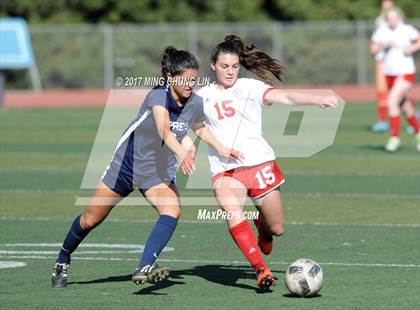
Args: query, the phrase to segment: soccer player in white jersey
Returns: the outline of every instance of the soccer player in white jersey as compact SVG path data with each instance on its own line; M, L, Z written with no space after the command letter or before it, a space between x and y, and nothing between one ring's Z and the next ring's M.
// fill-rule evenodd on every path
M387 101L387 93L388 91L386 81L383 70L384 52L382 51L374 54L375 62L375 82L377 102L377 120L372 126L372 132L385 132L389 130L389 124L387 118L388 114ZM375 19L375 30L379 29L383 25L386 23L385 18L386 9L387 10L391 8L395 5L393 0L381 0L381 12L379 16Z
M412 54L420 49L420 36L418 30L412 26L404 23L401 11L397 8L392 8L386 11L386 19L387 23L376 30L372 37L371 51L375 54L380 52L384 52L384 71L389 91L388 100L388 104L390 123L390 133L391 137L385 147L386 151L393 152L398 150L401 144L400 135L400 102L403 111L406 115L407 121L412 127L416 134L417 146L417 150L420 151L420 139L418 122L417 122L415 109L412 103L405 99L415 80L415 64Z
M275 285L277 279L266 265L258 248L266 255L271 254L273 237L283 235L283 210L279 187L285 180L275 161L276 156L273 150L262 136L262 121L261 117L262 107L274 104L299 105L313 104L322 107L336 107L337 99L332 96L311 96L274 88L270 85L255 79L237 78L241 66L254 73L263 80L271 82L281 81L284 68L279 62L265 53L245 44L240 38L234 35L228 35L225 40L216 46L211 55L211 67L216 75L216 81L198 91L199 95L203 97L206 125L220 142L241 152L242 157L234 160L227 160L218 155L212 147L209 148L209 158L214 192L220 206L224 210L235 216L227 217L230 234L257 274L257 285L263 290L268 290L271 285ZM258 243L248 221L243 218L242 214L245 200L248 196L253 200L255 205L260 211L260 218L254 222L259 232Z

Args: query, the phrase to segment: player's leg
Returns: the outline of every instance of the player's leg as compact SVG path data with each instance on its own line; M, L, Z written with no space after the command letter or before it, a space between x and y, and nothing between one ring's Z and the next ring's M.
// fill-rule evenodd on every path
M416 135L416 147L417 151L420 151L420 133L419 124L417 118L415 106L413 101L407 97L407 98L404 102L401 107L405 115L412 132Z
M54 266L52 279L51 279L53 287L65 287L67 284L67 270L71 259L71 255L90 231L98 225L105 219L112 209L123 197L109 188L101 182L94 193L88 206L83 213L75 218L65 238L60 251L57 257L55 266Z
M229 231L233 239L243 254L257 273L257 285L264 290L268 290L270 286L275 285L277 279L272 274L270 270L265 263L257 244L257 240L253 231L247 220L243 220L243 209L247 196L247 189L242 183L235 179L230 177L223 177L214 183L214 192L220 207L225 211L235 216L227 220Z
M394 152L398 150L401 144L400 135L400 103L410 88L410 82L406 81L402 77L398 77L394 82L392 87L389 93L388 100L388 105L390 121L390 133L391 137L385 147L386 150L390 152Z
M416 109L415 102L414 98L410 96L407 96L403 98L403 100L400 105L402 110L406 117L408 123L406 126L406 132L409 134L416 134L415 126L413 127L410 123L409 117L410 119L413 110L416 118L416 122L418 123L418 117ZM412 105L412 107L406 106L408 105Z
M156 260L169 241L176 227L180 213L180 205L178 192L174 184L167 185L162 183L152 187L143 194L150 204L155 208L159 215L159 218L155 224L146 242L143 254L137 268L132 277L133 283L140 284L147 282L153 283L161 281L169 276L170 270L165 267L158 267L155 263Z
M384 132L389 130L389 126L387 118L388 114L387 101L387 93L388 89L387 88L385 76L383 72L383 61L377 61L375 65L375 74L377 105L377 122L374 123L372 127L372 131L377 132Z
M284 221L283 206L280 191L277 189L271 191L265 195L253 200L260 213L258 220L255 220L254 222L259 232L258 244L262 252L267 255L271 253L273 240L272 236L281 236L284 231Z

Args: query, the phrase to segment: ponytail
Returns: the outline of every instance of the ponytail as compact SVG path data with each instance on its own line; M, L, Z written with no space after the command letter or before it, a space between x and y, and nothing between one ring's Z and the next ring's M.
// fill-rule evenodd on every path
M169 73L172 77L183 73L187 69L194 69L198 70L199 66L198 62L195 56L187 51L182 50L178 50L172 46L167 46L162 56L161 64L162 76L166 81Z
M285 67L276 59L272 58L266 53L256 49L254 45L248 45L239 37L235 35L227 35L224 41L217 45L213 51L211 57L211 62L216 63L219 53L227 53L236 54L239 56L240 64L247 70L252 72L265 81L275 84L279 82L283 83Z

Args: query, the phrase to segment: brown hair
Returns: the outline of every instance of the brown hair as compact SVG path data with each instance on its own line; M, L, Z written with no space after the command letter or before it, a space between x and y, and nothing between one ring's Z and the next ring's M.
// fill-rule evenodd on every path
M240 64L247 70L252 72L265 81L275 84L278 82L283 82L284 76L285 66L281 64L278 60L273 58L264 52L256 49L254 45L248 45L239 37L235 35L229 35L225 37L224 41L218 44L213 50L210 59L215 64L220 53L225 53L236 54L239 56Z

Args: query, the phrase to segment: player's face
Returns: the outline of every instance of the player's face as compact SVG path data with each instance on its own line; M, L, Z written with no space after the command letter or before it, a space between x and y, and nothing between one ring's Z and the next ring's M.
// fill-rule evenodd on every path
M199 70L193 69L186 69L180 74L173 77L169 82L170 84L171 82L171 89L174 95L181 100L189 98L191 95L197 79L198 71Z
M387 10L394 7L394 2L391 0L383 0L381 4L382 10Z
M401 17L397 11L391 11L387 13L386 19L387 21L389 26L394 29L395 28L398 26L401 20Z
M211 63L211 69L215 72L217 81L218 85L219 84L225 88L229 88L233 86L237 80L240 68L239 57L237 54L223 53L219 53L216 63Z

